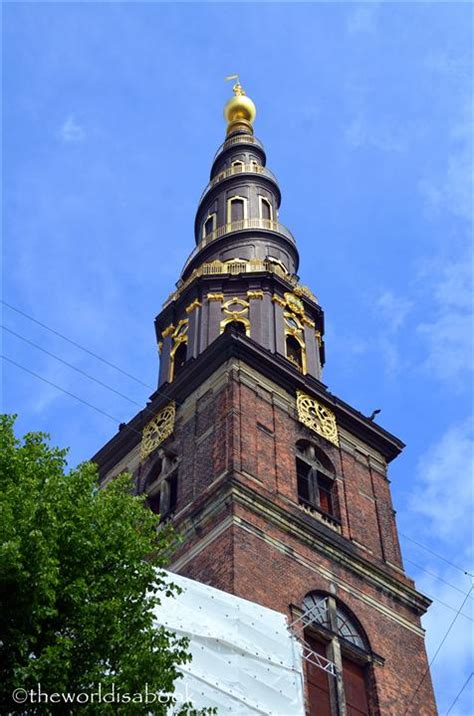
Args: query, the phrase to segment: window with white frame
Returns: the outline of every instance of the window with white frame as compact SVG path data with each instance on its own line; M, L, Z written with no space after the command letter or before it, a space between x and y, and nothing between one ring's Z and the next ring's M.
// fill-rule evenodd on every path
M273 209L271 201L265 197L260 195L259 198L259 210L260 218L267 220L273 220Z
M227 206L227 222L229 224L241 221L247 218L247 207L248 201L245 197L237 196L233 196L228 199Z

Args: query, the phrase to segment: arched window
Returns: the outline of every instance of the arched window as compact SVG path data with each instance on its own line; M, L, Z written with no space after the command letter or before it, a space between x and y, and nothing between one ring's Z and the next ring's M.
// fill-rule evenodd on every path
M173 380L179 374L184 365L186 361L187 353L187 342L183 342L178 345L175 351L172 358L173 364Z
M189 325L189 319L181 319L178 323L172 335L172 347L170 353L169 376L170 384L183 368L187 358L187 345L188 337L187 333Z
M250 336L250 321L244 316L239 316L233 315L222 320L220 326L220 331L221 333L232 330L236 331L244 335Z
M337 671L342 675L342 679L337 679L320 665L317 658L306 660L309 707L309 716L331 716L344 713L348 716L369 716L368 670L370 666L370 651L366 636L354 617L349 612L334 596L317 593L310 593L305 598L302 605L306 654L313 653L332 663Z
M339 509L334 467L325 454L318 447L307 441L302 440L296 444L296 466L298 501L302 506L310 511L317 511L339 523Z
M244 335L246 334L246 327L244 322L236 320L232 320L226 324L224 328L224 332L230 331L232 330Z
M162 461L158 460L155 464L147 480L145 490L148 494L147 503L151 510L156 514L160 514L161 498L161 490L158 483L158 479L161 473Z
M211 213L208 217L204 223L203 228L203 238L210 235L216 228L216 213Z
M273 208L271 202L266 198L262 196L259 196L259 204L260 218L267 220L273 220Z
M176 456L160 448L156 461L153 464L146 479L144 490L147 495L147 503L150 508L155 514L159 514L162 520L168 519L176 510L178 495L178 461Z
M301 371L303 371L303 350L301 345L299 341L292 335L287 335L286 340L286 357Z
M241 160L234 160L231 165L234 170L238 172L240 171L244 171L244 162Z
M227 206L227 223L232 223L236 222L241 221L247 218L247 199L243 197L235 196L228 199Z

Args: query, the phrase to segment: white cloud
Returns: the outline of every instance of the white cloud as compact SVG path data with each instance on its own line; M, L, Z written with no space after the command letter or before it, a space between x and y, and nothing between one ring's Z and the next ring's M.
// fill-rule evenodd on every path
M61 127L59 131L59 137L62 142L69 143L82 142L85 138L85 131L83 127L75 121L74 115L69 115Z
M384 321L386 331L391 333L396 332L401 328L413 306L411 301L400 296L396 296L392 291L384 291L379 297L376 303L379 314Z
M470 221L472 217L473 183L472 176L472 163L469 151L457 151L449 156L443 177L429 179L423 178L420 182L418 187L425 201L425 205L429 213L436 215L445 210L459 217Z
M450 582L463 590L463 595L441 582L422 575L417 575L417 587L423 593L429 594L435 599L422 621L426 632L426 642L428 657L430 661L435 657L431 670L433 681L438 687L438 706L440 715L446 713L470 673L472 661L472 625L473 612L474 601L472 595L468 597L460 614L456 619L456 612L461 606L470 587L468 579L459 573L458 580L450 574ZM467 716L472 713L472 702L467 690L449 716ZM451 610L444 605L451 605Z
M422 592L434 600L422 622L426 630L427 649L430 662L436 656L431 669L434 684L439 686L439 714L446 713L469 674L472 657L472 624L474 600L472 591L457 618L456 614L471 586L471 579L462 573L462 569L472 572L472 548L471 521L473 497L472 477L473 473L474 437L471 423L466 421L450 426L445 432L427 451L418 462L409 509L414 532L419 540L426 542L425 534L439 540L440 547L433 546L452 566L433 554L416 557L416 562L423 563L428 572L415 570L416 586ZM471 713L469 709L469 694L467 690L451 715L466 716ZM407 563L410 574L414 569Z
M426 358L422 367L433 376L439 379L452 382L455 387L462 387L465 378L469 376L473 368L472 354L473 350L472 332L473 334L471 253L467 250L466 258L450 262L427 262L420 273L420 280L431 295L432 309L429 320L425 320L416 327L426 343Z
M461 110L458 118L451 127L447 137L450 142L450 150L447 155L445 164L440 172L423 177L419 183L419 190L425 202L425 206L428 212L435 215L444 212L466 220L471 224L473 216L473 185L472 136L473 102L470 96L461 106Z
M373 305L378 321L380 321L380 327L376 340L378 350L383 359L386 372L390 375L395 375L400 368L401 364L400 354L398 346L397 334L405 323L406 319L413 307L412 301L395 294L392 291L386 290L375 300Z
M410 498L409 507L411 511L428 519L436 529L437 536L451 543L460 538L468 540L470 530L473 501L474 449L474 437L470 420L450 427L418 462L416 485Z

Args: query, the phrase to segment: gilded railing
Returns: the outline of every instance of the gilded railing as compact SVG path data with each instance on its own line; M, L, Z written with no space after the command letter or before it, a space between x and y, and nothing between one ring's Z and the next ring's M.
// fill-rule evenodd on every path
M215 240L227 234L248 229L262 229L276 232L286 237L291 243L295 243L294 237L288 229L277 221L271 219L255 218L248 218L223 225L206 235L200 242L197 248L200 250L205 246Z
M284 226L275 220L256 218L244 219L239 221L226 224L218 228L204 237L190 254L183 269L183 272L199 252L207 245L217 239L227 234L244 230L253 229L261 229L274 231L286 237L291 243L295 244L294 238L290 231Z
M275 175L267 168L257 164L244 164L237 166L233 166L221 172L208 183L199 200L199 204L201 202L206 193L216 185L228 177L244 173L255 173L269 178L277 183Z
M242 273L246 273L266 271L277 274L291 285L293 291L299 295L304 295L317 304L317 299L308 287L299 284L296 276L289 273L280 265L268 260L252 259L248 260L234 259L223 262L217 259L214 261L202 264L192 271L190 275L186 280L179 283L177 290L170 295L163 305L165 306L177 299L180 295L193 281L199 277L209 275L237 275Z
M263 150L263 144L255 137L251 135L246 134L234 136L228 139L219 147L214 157L214 161L219 155L229 147L238 144L251 144L259 147Z

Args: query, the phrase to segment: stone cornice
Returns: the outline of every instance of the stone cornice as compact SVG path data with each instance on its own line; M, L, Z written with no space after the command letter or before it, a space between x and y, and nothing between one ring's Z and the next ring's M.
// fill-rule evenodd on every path
M432 602L413 588L401 582L382 568L360 555L359 550L353 547L350 541L331 530L310 516L300 512L296 506L292 509L286 509L243 485L239 483L234 491L236 501L244 506L250 511L261 516L284 531L291 534L299 540L325 556L330 560L342 566L379 589L383 589L393 597L401 601L419 614L424 613Z
M419 615L424 614L432 602L429 599L379 566L361 556L356 548L346 539L338 535L311 518L299 513L297 506L292 510L283 507L268 499L268 495L263 495L242 484L238 479L227 476L222 478L204 493L201 499L191 504L176 516L176 525L184 539L184 543L215 520L227 520L232 503L242 506L248 511L260 517L329 560L355 575L374 588L382 591ZM262 537L273 543L276 539L269 537L267 531L263 532L249 520L234 514L233 522L254 533L262 533ZM290 550L285 541L284 550L294 558L295 550ZM340 575L330 575L342 583L348 584ZM177 565L185 557L176 559Z
M177 407L215 371L225 362L234 357L247 363L258 372L268 377L291 395L295 395L297 389L307 392L327 405L335 413L338 424L381 453L388 462L395 458L405 446L401 441L327 390L325 385L312 377L303 375L286 359L272 353L245 336L232 332L223 332L198 358L189 360L186 369L170 384L165 384L151 396L146 408L134 416L125 427L121 430L94 455L92 460L98 463L102 471L109 469L140 441L142 428L150 418L150 413L155 413L166 403L172 400L176 401Z

